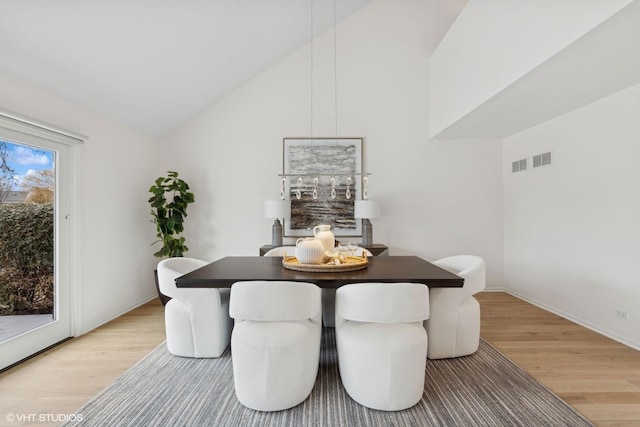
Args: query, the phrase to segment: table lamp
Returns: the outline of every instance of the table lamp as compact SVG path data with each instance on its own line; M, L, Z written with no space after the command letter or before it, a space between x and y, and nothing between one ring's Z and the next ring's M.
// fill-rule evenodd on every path
M373 244L372 225L370 221L371 218L376 218L380 216L380 206L379 202L371 200L356 200L354 207L354 218L362 218L362 246L372 246Z
M282 225L279 218L289 218L291 211L291 202L288 200L267 200L264 205L265 211L265 218L275 219L272 228L272 246L277 247L282 246L283 242L283 232Z

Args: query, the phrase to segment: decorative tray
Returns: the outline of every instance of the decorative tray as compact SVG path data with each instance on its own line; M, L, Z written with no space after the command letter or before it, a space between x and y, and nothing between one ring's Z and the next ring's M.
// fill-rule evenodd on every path
M325 257L325 264L303 264L294 256L284 256L282 263L284 268L291 270L305 272L344 272L361 270L367 268L368 264L368 260L366 254L362 257L356 256L346 256L338 265L335 258Z

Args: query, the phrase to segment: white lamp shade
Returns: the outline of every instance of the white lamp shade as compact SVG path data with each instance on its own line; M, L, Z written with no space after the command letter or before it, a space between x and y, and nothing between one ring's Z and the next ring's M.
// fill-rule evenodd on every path
M277 219L282 218L290 218L291 208L291 202L288 200L267 200L264 204L265 214L265 218Z
M368 219L380 217L380 205L378 201L370 200L356 200L354 208L354 218L364 218Z

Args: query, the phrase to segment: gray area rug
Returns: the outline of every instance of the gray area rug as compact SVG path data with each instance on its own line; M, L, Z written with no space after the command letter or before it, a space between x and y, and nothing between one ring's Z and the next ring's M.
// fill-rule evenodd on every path
M592 426L590 422L486 342L481 340L479 351L473 355L454 359L427 360L425 389L421 401L410 409L394 412L372 410L359 405L348 396L340 381L333 328L324 328L318 379L311 395L305 402L291 409L275 412L259 412L244 407L237 401L234 391L230 349L219 359L192 359L173 356L161 345L101 392L76 413L82 416L82 422L68 422L65 426L285 426L558 426Z

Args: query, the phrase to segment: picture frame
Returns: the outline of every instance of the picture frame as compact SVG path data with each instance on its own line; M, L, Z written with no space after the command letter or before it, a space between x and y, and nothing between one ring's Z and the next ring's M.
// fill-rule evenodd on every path
M363 138L351 137L323 138L317 137L283 138L283 174L286 199L291 200L291 216L284 221L284 237L300 237L313 235L313 227L320 224L331 224L333 234L337 237L362 235L362 225L360 220L354 217L354 202L361 197L362 181L362 152ZM332 189L335 190L335 198L332 198ZM317 198L313 199L315 187ZM317 184L313 181L317 178Z

